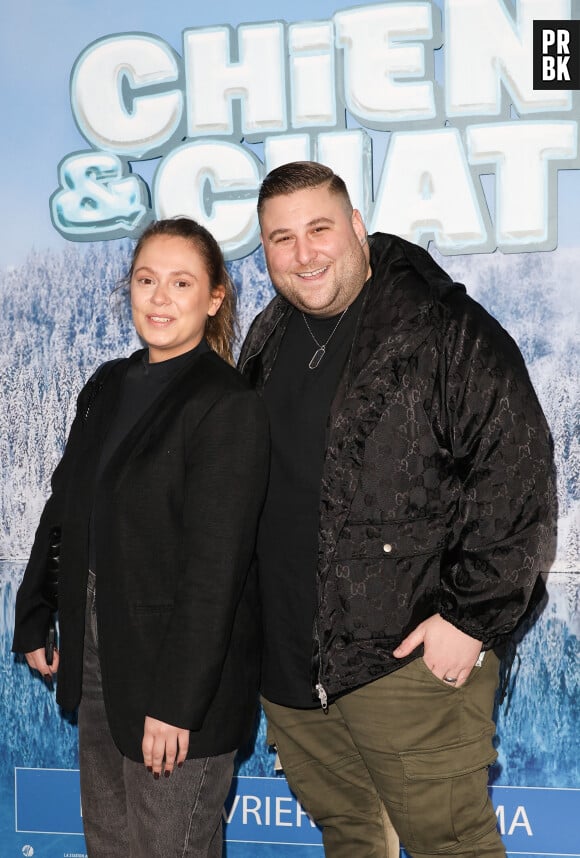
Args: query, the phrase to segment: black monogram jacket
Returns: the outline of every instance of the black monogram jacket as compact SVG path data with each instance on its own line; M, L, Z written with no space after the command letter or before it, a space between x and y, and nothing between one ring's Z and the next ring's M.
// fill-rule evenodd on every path
M372 272L350 355L331 408L320 501L318 575L318 610L314 629L313 687L319 683L331 698L399 668L403 662L392 657L393 649L423 620L436 613L492 649L504 642L525 614L540 573L548 570L555 544L556 501L551 436L517 346L501 326L435 263L426 251L393 235L376 234L370 238ZM263 388L272 367L292 308L280 295L255 320L244 345L239 366L257 389Z

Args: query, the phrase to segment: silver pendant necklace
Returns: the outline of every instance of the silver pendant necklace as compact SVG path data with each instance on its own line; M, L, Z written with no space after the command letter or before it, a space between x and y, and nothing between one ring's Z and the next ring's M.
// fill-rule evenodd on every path
M326 348L341 322L348 309L348 305L340 316L336 324L325 343L322 344L318 342L311 329L304 312L301 313L309 333L317 347L308 365L310 369L316 369L326 353Z

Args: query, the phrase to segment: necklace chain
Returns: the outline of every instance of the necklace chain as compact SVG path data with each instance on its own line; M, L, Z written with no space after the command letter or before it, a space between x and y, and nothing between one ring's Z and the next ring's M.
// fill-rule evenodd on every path
M325 343L321 344L314 335L304 312L302 310L302 315L307 329L317 348L308 365L310 369L316 369L325 355L326 351L326 348L341 322L348 309L348 305L343 311Z

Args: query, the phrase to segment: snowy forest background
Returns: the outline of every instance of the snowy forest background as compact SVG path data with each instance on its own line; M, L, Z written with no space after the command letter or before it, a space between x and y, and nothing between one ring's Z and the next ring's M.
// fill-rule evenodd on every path
M49 478L62 450L78 391L97 365L108 358L128 354L139 346L132 328L127 301L122 292L110 295L125 273L132 244L118 241L66 247L62 252L31 252L22 266L0 274L0 380L3 404L0 414L0 612L0 716L4 738L0 764L0 831L16 766L76 768L76 727L59 715L52 696L10 653L15 595L49 486ZM580 247L539 253L438 258L439 262L508 329L520 346L554 435L558 474L560 519L557 560L547 580L549 604L519 647L521 661L511 693L498 715L498 762L491 775L495 784L575 788L580 784L578 737L580 733L580 600L578 584L580 561L580 294L577 287ZM241 334L272 294L260 249L252 255L229 266L239 292ZM266 751L262 723L253 755L240 765L242 774L273 775L273 755Z

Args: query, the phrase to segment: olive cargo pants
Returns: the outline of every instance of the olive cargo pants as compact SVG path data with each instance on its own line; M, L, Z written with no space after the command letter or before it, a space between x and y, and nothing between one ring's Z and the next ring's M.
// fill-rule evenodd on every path
M436 678L420 657L400 669L334 701L325 715L321 709L301 710L262 701L268 720L268 740L276 745L285 774L298 799L322 829L326 858L395 858L398 854L397 833L406 851L415 858L447 855L475 858L503 858L505 851L497 829L496 816L487 792L488 768L497 756L492 743L495 730L492 713L500 663L493 652L486 652L482 667L474 667L466 683L458 689Z

